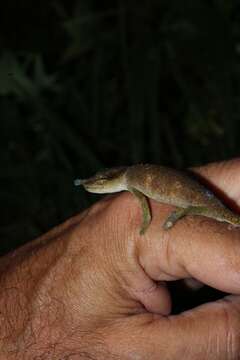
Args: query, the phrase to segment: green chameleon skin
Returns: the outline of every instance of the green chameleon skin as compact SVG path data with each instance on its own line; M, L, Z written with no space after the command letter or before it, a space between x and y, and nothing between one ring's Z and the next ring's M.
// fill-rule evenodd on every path
M200 215L204 216L235 225L240 225L240 217L229 209L208 189L185 172L162 166L149 164L140 164L127 167L118 167L100 171L93 176L87 179L74 181L76 185L83 185L86 190L93 193L112 193L126 190L131 192L138 200L141 206L143 217L140 232L141 235L145 233L151 221L151 214L148 199L149 198L159 202L175 206L176 208L164 222L163 227L166 230L171 228L178 220L187 215Z

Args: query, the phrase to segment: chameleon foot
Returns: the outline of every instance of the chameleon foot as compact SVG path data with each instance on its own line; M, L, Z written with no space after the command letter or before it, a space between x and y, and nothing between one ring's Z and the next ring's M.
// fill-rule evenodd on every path
M164 230L167 230L174 226L176 222L187 214L188 214L190 210L190 206L189 208L179 208L171 213L170 215L164 223L163 226Z

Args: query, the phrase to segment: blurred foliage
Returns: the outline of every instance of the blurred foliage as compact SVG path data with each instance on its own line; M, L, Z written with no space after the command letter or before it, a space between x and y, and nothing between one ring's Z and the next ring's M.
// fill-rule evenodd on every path
M239 155L238 144L240 105L240 68L239 64L240 46L239 4L230 0L189 0L182 2L178 0L104 1L89 0L37 2L10 0L1 4L0 24L0 119L1 201L0 226L2 253L29 240L82 209L97 198L72 185L75 177L86 177L102 167L145 162L159 163L177 167L194 165Z

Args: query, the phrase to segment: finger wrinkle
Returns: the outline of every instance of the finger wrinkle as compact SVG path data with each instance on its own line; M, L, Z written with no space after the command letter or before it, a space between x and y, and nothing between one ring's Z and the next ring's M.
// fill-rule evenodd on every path
M223 324L224 324L222 328L225 330L226 348L226 354L228 354L228 359L231 360L236 359L236 354L240 354L240 311L239 304L235 306L234 307L234 302L230 301L226 299L220 301L223 305L221 311L222 309L220 316L221 316L223 320Z

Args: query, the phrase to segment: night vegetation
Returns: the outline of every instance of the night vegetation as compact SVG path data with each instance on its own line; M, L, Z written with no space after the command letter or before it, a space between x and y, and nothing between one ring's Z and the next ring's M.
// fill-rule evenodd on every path
M185 167L233 157L239 155L240 105L240 15L238 2L229 0L193 0L181 1L177 0L107 1L88 0L39 2L11 0L1 3L0 40L0 128L1 192L0 231L2 253L33 238L84 208L97 198L72 185L75 177L86 177L100 168L143 162L149 162L179 167Z

